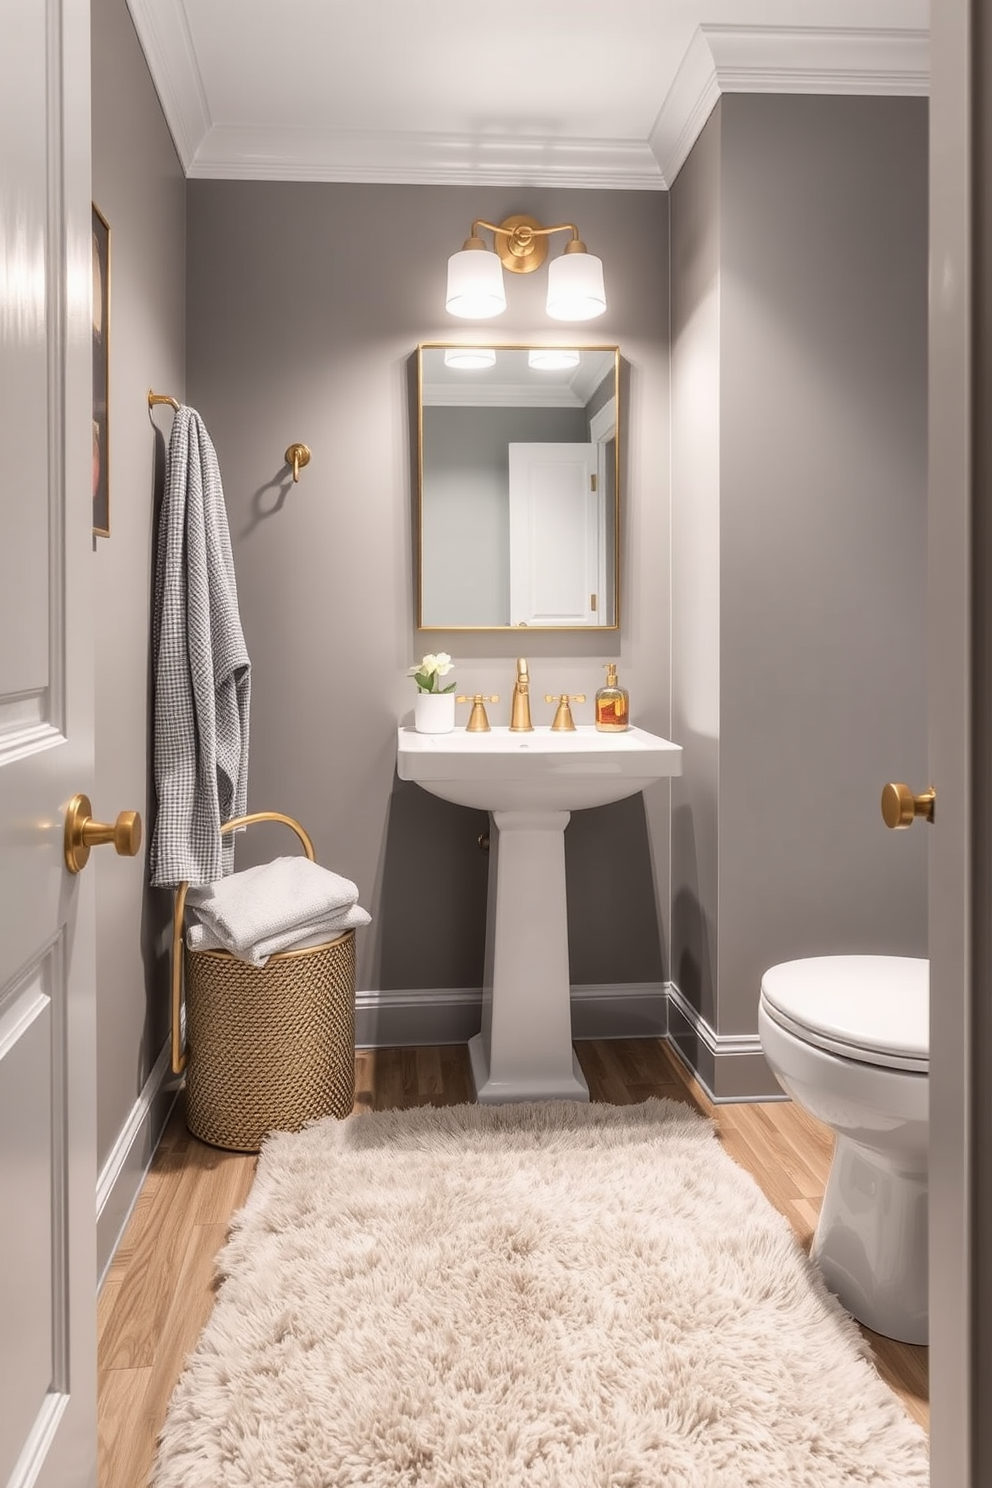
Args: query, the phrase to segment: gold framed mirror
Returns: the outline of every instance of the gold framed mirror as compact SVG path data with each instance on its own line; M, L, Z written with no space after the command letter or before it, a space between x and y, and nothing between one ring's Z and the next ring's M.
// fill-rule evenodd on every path
M559 347L515 345L423 343L417 347L418 561L417 627L421 630L617 629L619 625L620 405L618 346Z

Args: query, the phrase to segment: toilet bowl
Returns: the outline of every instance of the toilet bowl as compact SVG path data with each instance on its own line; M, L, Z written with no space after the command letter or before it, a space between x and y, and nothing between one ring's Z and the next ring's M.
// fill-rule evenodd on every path
M835 1133L834 1154L811 1251L827 1284L854 1317L876 1332L907 1343L928 1342L927 1251L929 1004L929 962L924 959L866 955L810 957L773 966L762 977L758 1032L767 1063L786 1093Z

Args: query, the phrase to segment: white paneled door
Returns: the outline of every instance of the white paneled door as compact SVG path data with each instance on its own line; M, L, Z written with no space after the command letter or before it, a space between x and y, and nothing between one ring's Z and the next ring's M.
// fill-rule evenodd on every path
M90 602L92 401L89 5L86 0L4 0L0 13L0 505L0 1202L0 1483L13 1488L67 1488L95 1484L95 1032L92 876L67 874L63 861L63 812L71 795L91 788L93 762L91 606Z
M509 443L510 625L547 626L601 625L602 547L601 493L597 491L597 449L593 443Z

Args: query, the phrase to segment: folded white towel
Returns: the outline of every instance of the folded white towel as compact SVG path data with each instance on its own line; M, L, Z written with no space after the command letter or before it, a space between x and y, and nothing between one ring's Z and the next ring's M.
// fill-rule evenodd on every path
M370 923L372 917L361 906L355 904L320 919L291 929L259 941L247 948L230 952L238 958L260 968L265 966L270 956L283 951L309 948L323 943L353 928L359 928ZM231 950L230 946L215 934L210 926L194 920L187 928L187 945L192 950Z
M190 930L209 930L214 948L224 948L243 959L254 960L258 945L297 932L310 933L357 903L358 887L351 881L301 856L276 858L269 863L237 872L208 885L189 888L186 902L193 914ZM193 948L204 948L199 940Z

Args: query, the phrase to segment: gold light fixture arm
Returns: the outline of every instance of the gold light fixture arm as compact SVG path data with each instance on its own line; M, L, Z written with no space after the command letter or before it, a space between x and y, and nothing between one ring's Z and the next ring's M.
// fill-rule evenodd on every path
M586 252L586 247L580 238L577 226L571 223L543 226L535 219L525 214L519 214L507 218L500 224L491 223L483 219L473 219L471 232L462 249L487 249L484 241L479 235L479 228L494 234L494 249L504 266L513 273L532 273L543 264L547 254L547 240L550 235L560 232L572 232L572 240L566 245L565 252Z
M292 468L294 483L298 483L300 469L308 465L311 459L311 452L308 446L302 443L293 443L285 451L285 463Z

